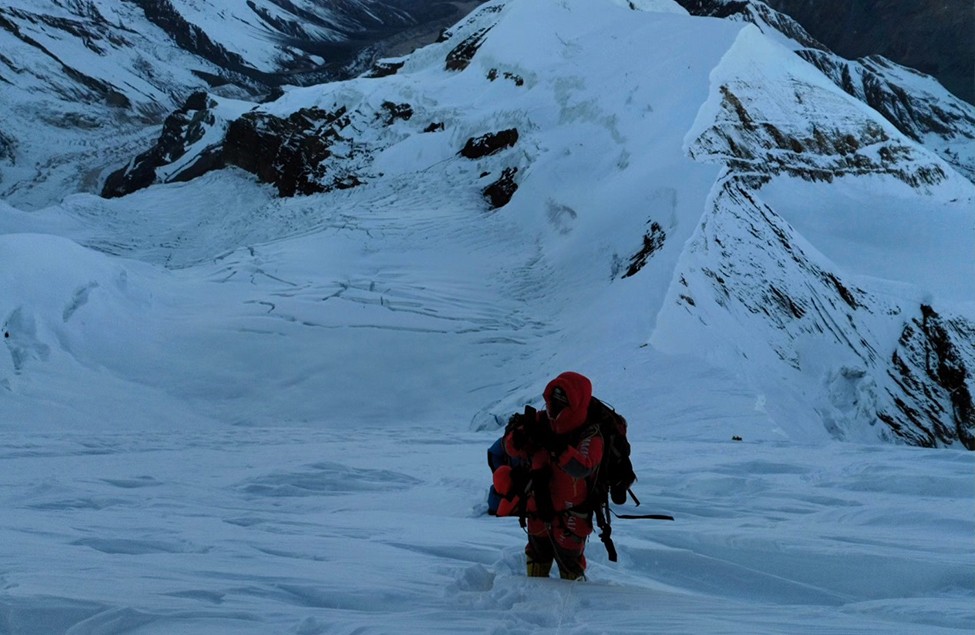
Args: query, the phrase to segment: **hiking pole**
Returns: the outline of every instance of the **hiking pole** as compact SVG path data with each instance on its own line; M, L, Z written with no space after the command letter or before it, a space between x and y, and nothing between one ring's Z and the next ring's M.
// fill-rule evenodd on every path
M619 519L643 519L662 520L675 521L674 517L670 515L660 514L634 515L628 514L618 514L610 508L609 510L611 514Z
M674 517L669 515L659 514L639 515L617 514L611 510L614 516L619 519L643 519L660 520L675 521Z
M676 519L672 516L663 514L635 515L619 515L607 506L607 509L616 517L622 519L642 519L665 520L673 521ZM639 499L632 490L632 488L628 488L627 492L634 502L635 506L639 507L641 503Z

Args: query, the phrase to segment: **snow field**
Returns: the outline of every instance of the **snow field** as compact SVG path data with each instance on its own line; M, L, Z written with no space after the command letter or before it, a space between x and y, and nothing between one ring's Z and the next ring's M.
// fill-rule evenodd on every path
M486 433L443 433L449 422L376 427L360 425L345 435L335 428L232 428L214 432L23 433L9 436L2 446L4 520L2 617L9 632L132 633L274 632L311 633L402 632L526 633L791 632L812 624L821 633L962 633L971 622L970 598L974 561L968 548L971 456L960 453L847 445L803 446L768 443L652 439L637 427L636 459L641 510L673 513L677 522L616 520L613 528L621 562L609 563L598 539L589 544L590 579L585 585L523 578L522 534L515 520L483 516L488 472L482 456L493 435Z

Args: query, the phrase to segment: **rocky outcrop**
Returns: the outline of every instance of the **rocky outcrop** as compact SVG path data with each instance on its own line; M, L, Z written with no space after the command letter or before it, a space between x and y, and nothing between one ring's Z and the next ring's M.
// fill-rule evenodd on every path
M878 417L898 434L916 445L931 447L960 443L969 450L975 450L975 406L972 401L975 390L975 324L961 318L944 318L928 305L921 305L919 314L906 324L890 361L889 375L894 382L890 394L893 405L878 413Z
M516 145L519 138L519 133L517 129L512 128L469 138L457 154L471 160L477 160L496 155ZM519 170L516 166L504 167L500 176L482 190L482 194L494 210L508 204L518 189L518 185L515 177ZM487 172L481 176L488 176Z
M479 159L499 152L515 145L519 137L517 129L512 128L493 133L489 133L476 137L469 138L459 153L462 156L469 159Z
M776 30L804 47L822 49L827 48L814 38L797 22L788 16L772 9L767 4L754 0L675 0L692 15L704 17L731 19L755 24L764 30L768 28Z
M969 150L975 142L975 108L929 82L915 71L898 65L880 56L873 56L852 62L825 51L808 49L797 51L799 55L814 65L846 92L873 108L905 135L915 141L930 148L969 179L975 183L975 154ZM939 143L932 143L931 137L937 138Z
M405 61L400 60L379 60L373 64L372 68L365 74L366 77L377 78L386 77L394 75L404 66Z
M363 103L352 108L341 105L332 110L317 108L303 108L283 118L258 110L246 113L230 124L223 146L223 159L226 164L236 166L254 174L263 182L274 185L280 196L306 195L356 187L368 181L372 157L389 143L381 131L414 118L414 107L407 103L399 103L386 100L375 109Z
M174 182L190 180L210 170L223 166L220 144L194 149L194 155L189 163L167 175L160 175L161 168L172 165L186 155L189 149L203 139L207 130L217 123L212 109L217 104L203 91L190 96L182 107L167 117L158 141L151 149L137 156L130 164L107 177L101 195L110 198L125 195L159 182Z
M500 72L495 67L489 70L487 77L489 81L496 81L500 76L511 82L516 86L520 87L524 86L525 82L524 78L519 75L508 71Z
M867 117L846 117L834 111L835 117L815 117L807 104L822 104L828 94L797 82L792 92L780 91L779 97L792 101L791 110L796 116L786 120L766 110L771 104L765 101L764 92L769 86L758 87L735 81L721 85L719 110L713 122L687 148L693 158L719 159L737 172L750 174L756 177L786 174L813 181L830 181L839 176L874 174L889 174L913 186L938 183L947 176L940 166L919 156L913 147L889 135L881 125Z
M501 176L485 188L482 192L483 196L489 201L490 205L493 209L498 209L508 204L519 187L515 179L518 172L518 167L508 167L503 170Z
M666 233L662 227L655 221L650 221L650 226L643 238L643 245L630 259L625 271L621 277L626 278L636 275L646 264L653 255L663 248L666 238Z
M489 15L496 14L503 9L503 5L491 4L477 10L465 20L442 33L438 41L442 43L455 43L445 57L445 69L449 71L461 71L467 68L496 22Z
M14 148L15 142L1 131L0 132L0 160L12 162L14 159L15 153Z
M325 163L332 154L332 145L342 138L342 131L349 126L350 119L344 107L332 112L317 108L303 108L285 119L258 112L245 114L230 125L224 145L224 159L228 165L234 165L254 174L263 182L274 184L281 196L307 195L344 187L353 187L360 182L354 175L330 173Z
M385 101L382 105L382 111L380 115L384 125L389 126L393 124L396 120L409 121L412 117L414 113L413 108L409 103L396 103L389 101Z
M461 71L467 68L476 53L484 41L491 28L487 27L479 30L467 37L451 50L446 56L445 65L446 70L453 71Z

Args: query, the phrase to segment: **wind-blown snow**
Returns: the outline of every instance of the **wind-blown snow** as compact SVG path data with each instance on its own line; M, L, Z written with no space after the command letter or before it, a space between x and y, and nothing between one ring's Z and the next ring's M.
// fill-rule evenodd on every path
M513 1L487 4L456 29L493 28L466 71L443 70L448 41L417 51L397 75L294 90L260 109L285 116L300 107L409 102L419 114L378 131L363 130L362 143L376 149L360 166L369 178L356 189L285 199L235 168L107 201L81 193L35 213L0 204L0 467L0 633L799 633L968 633L975 622L975 555L971 453L880 444L875 429L850 427L876 387L835 340L757 328L752 316L714 309L695 273L716 262L710 231L742 247L742 264L769 263L749 274L796 281L733 217L775 209L775 228L794 239L810 266L834 268L859 283L879 313L857 317L876 341L895 345L900 322L892 309L933 298L968 316L972 191L954 171L922 193L885 173L815 184L779 174L761 188L753 208L732 206L726 166L696 161L683 150L690 130L701 132L714 77L740 67L728 54L759 34L740 24L691 17L667 3ZM538 399L548 378L570 368L592 376L596 392L630 420L641 511L674 514L676 522L618 520L613 527L621 562L611 564L594 536L587 583L525 579L518 522L486 516L487 450L507 414ZM475 162L456 155L466 138L511 126L522 133L515 147ZM522 174L515 198L501 210L488 210L479 190L511 164ZM653 222L667 237L636 276L621 275ZM774 355L795 340L801 371ZM525 85L486 76L491 68L521 76ZM679 300L689 293L699 301L693 318ZM904 140L922 161L944 162ZM778 70L806 67L789 53ZM434 120L446 123L443 132L417 133Z

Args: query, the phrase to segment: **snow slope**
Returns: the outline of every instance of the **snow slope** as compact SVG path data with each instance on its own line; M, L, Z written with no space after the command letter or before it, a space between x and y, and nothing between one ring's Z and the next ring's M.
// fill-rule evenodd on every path
M872 311L829 312L838 334L853 328L877 349L895 347L909 308L926 301L973 320L965 272L938 277L939 262L965 263L973 186L940 159L891 129L883 142L861 152L879 157L879 147L904 147L910 158L885 170L812 182L787 172L762 173L754 186L733 157L689 153L687 148L721 116L720 86L770 44L747 25L688 16L671 2L491 2L453 29L453 38L415 52L396 75L291 90L261 110L284 117L301 108L345 106L363 122L387 100L414 105L413 118L361 129L345 161L365 177L360 187L289 199L235 167L108 201L82 193L33 213L0 202L0 315L5 349L0 368L0 632L20 633L968 633L975 622L972 454L877 443L884 435L864 422L888 381L883 371L801 319L758 317L746 309L769 280L792 293L793 302L826 303L837 288L810 273L830 272ZM583 372L630 421L643 511L674 514L676 522L616 521L620 563L608 563L598 539L591 542L588 583L525 579L518 523L484 515L488 473L483 454L509 412L534 402L550 377L567 368ZM767 61L770 100L754 104L787 103L796 73L850 113L849 127L883 123L790 55ZM456 155L468 138L513 126L521 132L515 146L475 160ZM518 190L507 206L491 210L480 190L508 167L518 167ZM463 71L446 71L443 61L459 40L490 26L489 34ZM730 261L738 268L724 307L707 280ZM944 176L917 186L904 181L921 166L936 166ZM656 246L634 274L624 277L649 238ZM784 257L770 237L786 237L798 259ZM714 237L734 246L735 259L715 248ZM742 191L764 205L734 201Z

